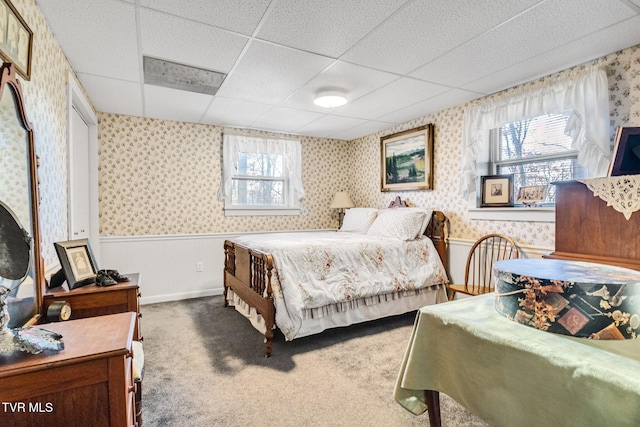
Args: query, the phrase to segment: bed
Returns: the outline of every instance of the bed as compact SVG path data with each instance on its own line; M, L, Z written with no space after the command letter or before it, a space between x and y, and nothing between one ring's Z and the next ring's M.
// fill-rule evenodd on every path
M224 242L224 304L244 314L255 328L264 334L266 346L265 358L271 356L274 328L278 327L287 341L315 334L325 330L409 312L424 306L446 301L446 257L448 220L442 212L409 207L398 197L385 209L352 208L346 212L343 225L338 231L267 233L245 235Z

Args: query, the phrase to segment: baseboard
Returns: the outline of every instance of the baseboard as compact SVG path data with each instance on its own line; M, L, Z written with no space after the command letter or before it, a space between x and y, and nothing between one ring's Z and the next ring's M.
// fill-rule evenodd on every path
M172 293L174 294L157 295L149 297L141 297L140 302L141 305L145 305L157 303L176 301L197 298L214 296L218 296L223 294L223 288L217 288L215 289L207 289L198 291L188 292Z

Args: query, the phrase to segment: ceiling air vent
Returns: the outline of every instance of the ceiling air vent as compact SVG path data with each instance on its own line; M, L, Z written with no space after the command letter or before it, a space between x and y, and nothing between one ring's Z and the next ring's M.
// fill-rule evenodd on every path
M194 92L215 95L227 74L176 63L165 60L144 56L143 61L145 83L165 87Z

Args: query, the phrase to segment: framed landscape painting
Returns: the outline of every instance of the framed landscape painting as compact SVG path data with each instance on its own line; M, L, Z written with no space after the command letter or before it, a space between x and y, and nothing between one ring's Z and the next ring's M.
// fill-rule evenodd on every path
M433 188L433 162L434 128L433 124L428 124L417 128L382 137L381 142L381 192L391 191L428 190Z

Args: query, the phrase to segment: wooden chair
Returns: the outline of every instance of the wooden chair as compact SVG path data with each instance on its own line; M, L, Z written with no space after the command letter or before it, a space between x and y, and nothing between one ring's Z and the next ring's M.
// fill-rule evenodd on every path
M498 234L490 234L482 237L475 242L470 251L467 259L464 284L451 284L447 286L450 301L454 299L455 293L459 292L469 295L479 295L493 291L493 263L497 261L515 258L519 258L519 251L514 241L509 237Z

